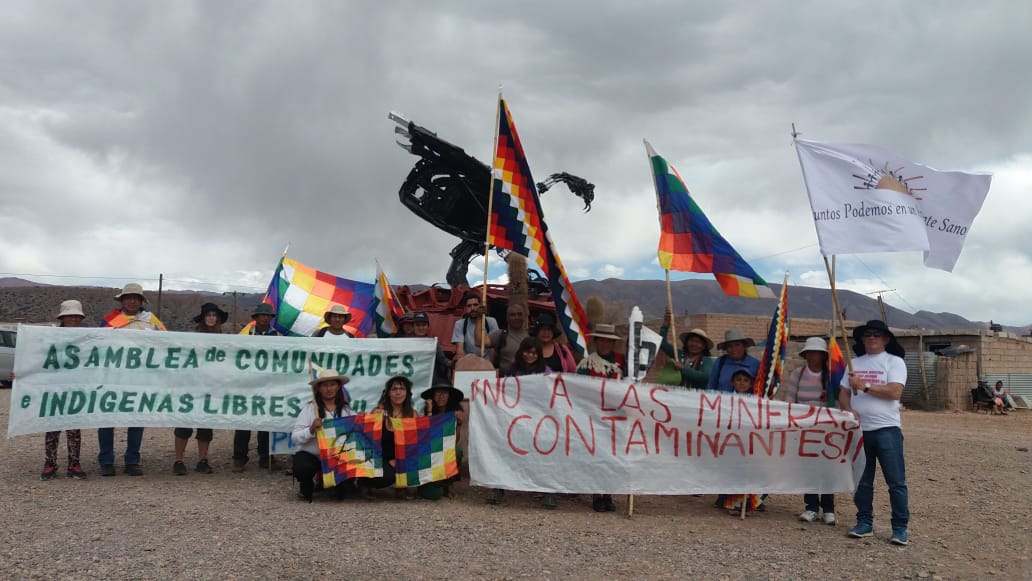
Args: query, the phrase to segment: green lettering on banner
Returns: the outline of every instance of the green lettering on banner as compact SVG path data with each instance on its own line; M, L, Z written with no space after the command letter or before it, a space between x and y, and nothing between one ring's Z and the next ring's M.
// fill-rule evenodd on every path
M60 369L60 366L57 355L57 349L55 345L51 345L49 348L44 362L42 368L45 369L51 368L56 369Z
M127 413L132 413L135 409L135 399L138 393L134 391L122 392L121 400L118 408L120 412Z
M98 347L94 346L90 351L86 361L83 366L86 367L98 367L100 363L100 351Z
M169 347L164 362L164 367L167 369L177 369L179 365L179 353L182 349L179 347Z
M75 345L67 345L65 348L65 355L67 359L63 367L70 370L78 367L79 359L79 347Z
M104 367L109 368L111 367L120 368L122 362L124 347L120 347L116 350L109 346L106 351Z
M246 370L250 367L250 363L243 363L243 359L246 357L249 361L251 359L251 355L249 351L245 349L240 349L237 353L235 360L235 365L238 369L242 370Z

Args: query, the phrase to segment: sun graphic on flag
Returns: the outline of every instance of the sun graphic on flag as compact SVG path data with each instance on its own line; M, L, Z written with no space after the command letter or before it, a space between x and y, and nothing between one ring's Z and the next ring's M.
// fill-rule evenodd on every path
M909 182L922 179L925 176L916 176L906 177L901 173L904 167L890 169L886 161L881 168L875 168L873 160L869 160L869 167L874 168L866 175L851 174L856 178L861 181L861 185L856 185L853 189L876 189L889 190L912 196L917 200L924 199L917 196L916 192L925 191L926 188L915 187Z

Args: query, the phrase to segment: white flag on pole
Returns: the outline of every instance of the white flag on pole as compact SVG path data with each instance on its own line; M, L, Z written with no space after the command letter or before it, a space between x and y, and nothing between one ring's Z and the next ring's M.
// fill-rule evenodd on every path
M912 162L878 146L859 144L830 144L798 139L796 145L808 193L821 251L825 255L920 250L925 252L925 266L951 271L957 260L967 234L988 192L992 175L940 171Z

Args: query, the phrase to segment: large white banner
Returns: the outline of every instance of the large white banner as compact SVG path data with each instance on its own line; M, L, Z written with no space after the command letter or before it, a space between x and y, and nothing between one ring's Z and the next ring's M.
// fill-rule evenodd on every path
M471 481L478 486L527 491L627 494L769 493L851 492L864 464L862 433L852 416L841 411L725 393L690 390L573 375L543 375L477 380L470 386L471 400L469 444Z
M861 144L832 144L796 139L796 146L809 196L821 250L824 255L917 250L925 251L925 266L949 271L953 269L974 219L980 210L990 186L992 174L940 171L910 161L881 147Z
M15 379L11 401L8 436L64 429L133 426L174 427L203 427L223 429L289 430L302 406L311 399L309 361L320 367L332 368L351 378L347 386L356 412L374 409L387 378L398 373L413 379L415 396L430 385L436 348L434 339L359 339L341 342L315 338L151 332L100 328L64 328L20 325L15 356Z

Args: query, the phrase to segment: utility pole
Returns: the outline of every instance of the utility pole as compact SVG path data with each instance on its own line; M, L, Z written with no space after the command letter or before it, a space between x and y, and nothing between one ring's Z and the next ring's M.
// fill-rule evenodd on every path
M877 294L877 300L878 302L882 320L887 325L889 324L885 305L883 301L882 294L888 292L893 292L897 289L884 289L882 290L869 292L868 295Z

